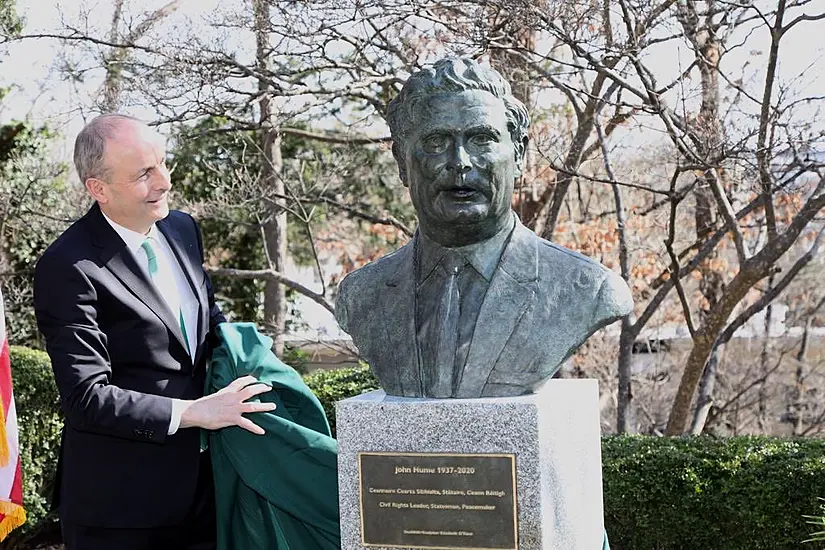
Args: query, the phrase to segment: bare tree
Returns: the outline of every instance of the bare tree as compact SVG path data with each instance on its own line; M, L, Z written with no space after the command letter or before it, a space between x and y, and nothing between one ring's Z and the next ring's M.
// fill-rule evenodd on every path
M135 26L125 32L121 31L123 10L125 0L114 0L112 21L108 41L119 46L110 48L103 54L102 63L105 73L105 78L99 94L99 105L102 112L116 112L122 107L123 103L122 93L123 89L123 82L122 71L131 53L130 46L138 44L158 23L178 9L183 0L173 0L162 7L148 14Z
M357 174L379 179L369 192L382 193L394 176L383 124L384 108L410 72L443 55L486 56L513 79L515 92L530 105L533 117L531 158L517 197L517 211L536 232L618 266L638 299L635 315L621 322L617 426L621 431L637 429L633 411L655 419L656 411L639 411L633 402L632 347L649 326L676 319L689 329L691 343L668 423L667 433L700 432L713 412L716 376L726 376L718 355L738 323L770 305L795 278L804 259L817 253L800 242L819 231L823 197L822 162L811 153L822 130L804 122L817 101L778 79L780 43L794 28L824 17L810 0L735 2L724 0L583 0L551 4L531 0L391 1L293 3L251 0L235 13L225 8L209 24L156 41L101 38L77 29L51 34L73 43L91 44L105 52L128 52L128 71L120 70L121 86L136 100L157 110L159 121L183 126L210 116L223 122L216 131L252 136L248 155L260 168L224 185L247 187L235 203L255 215L244 221L261 232L268 260L263 269L218 268L215 273L267 281L266 320L282 335L281 294L285 285L329 307L326 278L317 291L285 276L285 230L299 226L316 249L315 231L344 223L383 227L406 239L415 224L388 211L378 211L336 171L332 157L370 149L373 164ZM766 63L757 83L741 64L726 64L733 54L753 47L755 35L764 30L771 40ZM304 159L287 155L287 139L302 139ZM654 61L664 50L686 61L665 66ZM766 357L760 378L768 382L774 358ZM368 260L369 253L345 261L347 269ZM322 263L313 252L318 274Z

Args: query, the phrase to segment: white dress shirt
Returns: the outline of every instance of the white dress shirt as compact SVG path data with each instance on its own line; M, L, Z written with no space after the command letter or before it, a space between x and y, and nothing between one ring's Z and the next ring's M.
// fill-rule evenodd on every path
M188 348L191 355L196 349L198 310L198 301L188 282L184 272L165 237L154 223L145 235L119 225L104 214L106 220L122 239L148 277L156 286L176 319L178 310L182 313L185 325ZM185 402L178 399L173 399L172 414L167 434L171 435L177 432ZM141 245L148 237L156 254L158 270L154 277L149 276L147 255Z

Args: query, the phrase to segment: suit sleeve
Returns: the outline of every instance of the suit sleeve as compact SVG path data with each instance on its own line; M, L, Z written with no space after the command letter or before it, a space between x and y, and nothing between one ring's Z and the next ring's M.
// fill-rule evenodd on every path
M111 384L112 370L106 346L106 337L97 324L97 291L78 263L47 253L36 265L34 284L34 303L38 326L45 339L67 423L74 429L141 441L164 442L171 417L172 402L171 398L122 389Z

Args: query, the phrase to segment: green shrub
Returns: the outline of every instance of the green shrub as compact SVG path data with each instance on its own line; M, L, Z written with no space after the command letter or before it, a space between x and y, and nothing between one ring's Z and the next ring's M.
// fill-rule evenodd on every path
M47 514L50 506L59 448L62 424L59 397L55 384L48 355L44 352L17 346L10 346L10 356L15 404L18 418L24 499L27 521L15 534L24 534L39 524Z
M369 370L368 365L362 364L357 367L315 372L304 377L304 381L320 400L330 424L333 436L335 436L335 402L347 398L362 394L367 391L378 389L378 382Z
M744 437L725 439L699 438L658 438L625 436L604 438L603 443L603 466L606 527L614 550L676 549L685 550L744 550L800 548L800 543L810 537L810 526L805 521L804 515L817 515L825 511L818 497L825 495L825 441L814 439L785 439Z

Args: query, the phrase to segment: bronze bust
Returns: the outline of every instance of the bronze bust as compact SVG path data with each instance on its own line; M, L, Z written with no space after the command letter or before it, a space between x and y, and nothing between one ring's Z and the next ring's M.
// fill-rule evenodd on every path
M510 86L498 72L471 59L444 59L410 77L389 107L388 119L401 180L409 190L420 223L414 238L402 248L349 274L340 284L335 317L354 342L388 394L407 397L466 398L519 395L535 391L595 331L632 311L632 295L620 276L591 259L538 237L521 224L510 207L515 180L521 173L530 119L524 105L512 96Z

